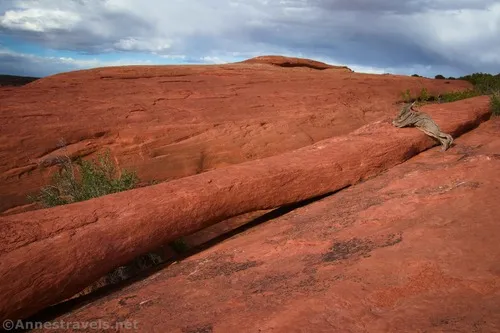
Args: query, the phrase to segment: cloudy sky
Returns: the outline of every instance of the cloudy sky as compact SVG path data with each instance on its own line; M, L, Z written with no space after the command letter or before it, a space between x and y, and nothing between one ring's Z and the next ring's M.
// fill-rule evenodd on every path
M0 74L43 76L71 70L113 65L138 64L217 63L237 61L259 55L276 54L310 58L333 64L346 65L359 72L408 74L458 76L474 72L500 73L500 0L0 0Z

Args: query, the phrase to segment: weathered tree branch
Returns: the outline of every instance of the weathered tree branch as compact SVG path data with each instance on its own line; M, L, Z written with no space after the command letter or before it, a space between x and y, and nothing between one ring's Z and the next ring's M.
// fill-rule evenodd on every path
M410 104L403 107L400 112L397 118L392 121L392 124L396 127L402 128L405 127L416 127L427 135L432 137L438 140L442 146L442 151L446 151L452 144L453 140L452 136L448 134L441 131L439 127L431 117L427 114L414 108L415 101Z

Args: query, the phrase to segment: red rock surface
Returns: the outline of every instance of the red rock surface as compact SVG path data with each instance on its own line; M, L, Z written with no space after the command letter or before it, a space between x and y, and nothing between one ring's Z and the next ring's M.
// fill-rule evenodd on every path
M335 191L375 175L436 144L433 140L418 130L410 128L400 129L391 126L389 120L367 125L347 135L321 141L313 145L279 155L218 169L160 184L60 207L0 217L0 292L4 296L0 301L0 318L23 317L73 295L113 269L180 236L186 235L230 217L249 212L273 208ZM478 97L463 101L424 108L436 121L444 131L456 136L478 124L489 116L489 98Z
M166 267L154 275L50 319L54 322L102 322L113 326L117 321L135 325L140 332L287 332L498 332L500 328L500 281L498 237L500 233L500 183L497 176L500 165L500 120L496 119L483 124L477 129L458 138L454 147L443 154L438 147L425 152L379 176L256 227L185 260Z
M450 81L386 75L373 75L352 73L344 69L317 70L303 67L283 68L279 63L296 62L320 65L314 61L271 57L255 59L247 63L207 66L137 66L95 69L61 74L39 80L22 87L11 89L8 94L0 93L0 212L14 213L31 207L19 207L27 203L26 196L49 184L52 168L42 169L38 166L55 155L65 153L59 147L62 140L71 156L84 156L109 148L119 167L136 170L143 181L174 179L195 174L215 168L274 155L302 147L333 136L345 134L363 125L398 112L397 101L401 99L401 92L408 88L416 96L424 86L432 94L471 87L469 83L456 80Z
M335 66L331 65L321 62L308 59L290 57L278 56L261 56L249 59L240 63L259 64L269 64L282 67L304 67L321 70L330 69L341 69L349 72L353 71L346 66Z

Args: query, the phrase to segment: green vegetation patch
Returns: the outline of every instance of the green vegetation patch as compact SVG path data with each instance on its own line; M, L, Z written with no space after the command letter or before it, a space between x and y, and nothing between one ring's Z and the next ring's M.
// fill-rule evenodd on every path
M472 74L457 78L459 80L464 80L470 82L474 88L461 91L454 91L434 96L429 94L426 88L422 88L417 96L412 96L409 89L407 89L401 93L402 101L406 103L417 102L417 104L423 104L433 102L439 102L441 103L452 102L478 96L489 95L490 97L490 106L493 116L500 116L500 74L494 75L486 73L474 73ZM442 80L446 78L442 75L436 75L435 79ZM456 79L451 77L447 80ZM411 76L417 76L416 74Z
M73 161L67 156L58 157L57 163L60 170L53 175L51 184L42 188L39 194L34 196L29 196L30 201L39 203L45 207L52 207L91 199L106 195L131 189L135 187L139 180L135 173L126 171L118 172L110 157L109 150L103 154L98 156L97 159L91 161L80 159Z

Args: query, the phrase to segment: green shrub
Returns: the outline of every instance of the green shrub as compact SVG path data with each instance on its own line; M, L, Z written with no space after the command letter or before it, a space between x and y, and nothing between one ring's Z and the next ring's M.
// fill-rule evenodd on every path
M420 94L417 99L420 102L425 102L431 99L426 88L425 87L421 89Z
M443 75L439 74L435 76L435 79L439 79L444 80L445 78Z
M435 96L429 95L426 88L422 88L419 96L415 97L411 96L409 89L401 93L403 101L407 103L415 101L422 103L435 101L444 102L451 102L483 95L488 95L497 94L492 97L492 105L497 105L498 96L498 92L500 92L500 74L495 75L484 73L474 73L458 78L460 80L464 80L470 82L473 86L473 88L462 91L456 91L445 93L439 96ZM436 75L435 79L444 79L444 76L440 75ZM449 77L448 80L454 80L457 78ZM492 108L496 110L494 106Z
M406 103L408 103L412 101L412 97L409 89L405 90L407 91L401 92L401 96L402 100Z
M134 188L138 184L138 179L135 173L129 172L124 170L119 177L117 171L109 155L109 150L103 155L99 155L96 161L90 161L79 159L73 162L68 156L58 158L59 171L53 175L52 184L42 188L38 195L29 197L30 201L39 203L46 207L50 207L83 201L113 193L124 191Z
M493 116L500 116L500 91L495 91L497 92L492 93L490 97L490 105L491 111Z
M429 95L427 88L423 87L425 88L422 88L418 96L413 98L409 89L406 89L406 91L401 92L401 97L403 102L408 103L413 102L417 102L417 104L421 104L426 102L435 100L437 98L436 97Z
M461 91L455 91L442 94L440 97L441 102L452 102L477 96L481 95L480 94L479 92L473 89L467 89L469 90Z

